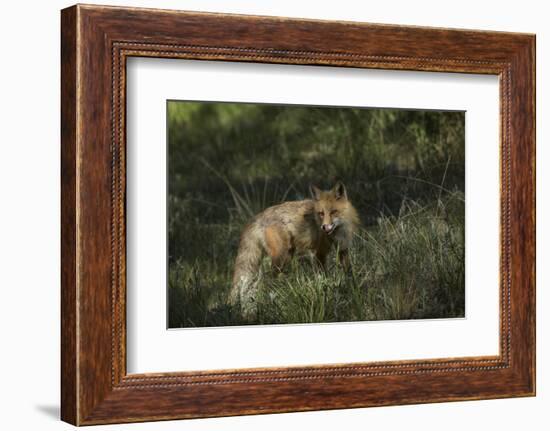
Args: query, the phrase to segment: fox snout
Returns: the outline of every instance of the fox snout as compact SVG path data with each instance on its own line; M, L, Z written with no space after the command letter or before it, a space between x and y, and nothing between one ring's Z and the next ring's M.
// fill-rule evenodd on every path
M324 231L328 234L332 233L335 227L335 223L331 223L327 224L322 224L322 226L321 226L323 230Z

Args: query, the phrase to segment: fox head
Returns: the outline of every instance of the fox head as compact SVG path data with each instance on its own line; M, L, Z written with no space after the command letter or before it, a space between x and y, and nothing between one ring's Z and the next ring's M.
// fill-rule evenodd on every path
M348 199L345 187L341 182L337 182L335 186L330 190L324 191L313 185L309 188L314 202L315 216L321 229L329 235L331 235L341 225L349 221L348 211L351 205Z

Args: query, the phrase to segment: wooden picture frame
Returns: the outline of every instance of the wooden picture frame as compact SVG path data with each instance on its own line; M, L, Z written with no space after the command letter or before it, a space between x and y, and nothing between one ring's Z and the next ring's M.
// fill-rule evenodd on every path
M525 396L535 395L535 35L323 21L80 5L64 9L61 14L62 230L61 418L65 421L78 425L330 409ZM455 72L499 75L500 81L501 214L500 283L500 355L492 357L468 357L334 365L128 375L126 371L125 196L125 75L126 58L133 56L332 66L401 70Z

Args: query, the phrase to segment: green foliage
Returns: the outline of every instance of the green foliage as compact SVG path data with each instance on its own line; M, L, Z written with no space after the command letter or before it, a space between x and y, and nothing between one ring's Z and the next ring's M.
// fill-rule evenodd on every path
M168 102L169 164L169 327L230 325L252 323L298 323L464 316L464 114L460 112L413 111L387 109L329 108L222 103ZM325 275L308 263L294 261L284 274L274 277L269 270L269 261L264 262L258 296L258 314L250 321L244 321L238 308L230 305L227 298L241 230L254 214L276 203L305 198L310 182L326 188L338 179L343 181L363 223L352 250L353 275L344 274L335 264Z

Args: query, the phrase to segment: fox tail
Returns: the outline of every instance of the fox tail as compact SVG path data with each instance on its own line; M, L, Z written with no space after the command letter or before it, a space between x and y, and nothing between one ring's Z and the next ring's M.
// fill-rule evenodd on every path
M244 314L249 315L253 314L256 308L255 299L255 295L258 282L259 268L263 254L263 250L261 238L261 231L252 223L242 234L238 251L235 263L231 293L230 295L232 303L240 302Z

